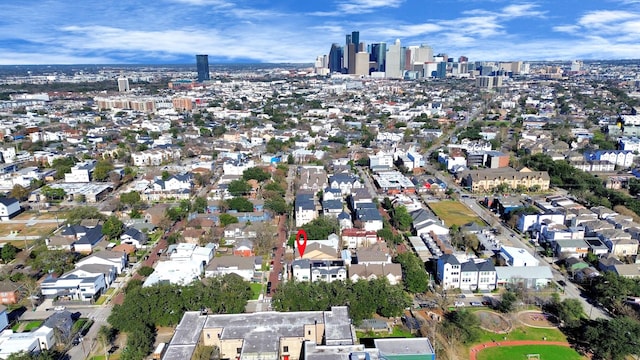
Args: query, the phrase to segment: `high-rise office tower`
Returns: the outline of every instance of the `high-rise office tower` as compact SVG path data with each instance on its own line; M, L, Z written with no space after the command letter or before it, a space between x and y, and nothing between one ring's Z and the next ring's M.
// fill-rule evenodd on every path
M413 55L413 63L420 63L422 64L428 62L432 62L433 60L433 51L431 47L425 44L422 44L422 45L414 50Z
M196 55L197 69L197 81L200 83L207 80L210 80L209 68L208 55Z
M125 77L119 77L117 80L119 93L120 92L126 92L130 91L129 79Z
M385 71L386 60L386 56L387 50L386 43L375 43L371 45L371 50L370 61L375 61L377 66L376 70L381 72Z
M351 43L356 44L354 45L359 46L360 43L359 38L359 31L353 31L351 35ZM358 48L355 49L359 50Z
M338 44L334 43L331 48L329 55L329 62L328 66L331 73L340 73L342 70L342 48Z
M356 48L356 44L352 43L350 43L347 48L348 58L347 74L355 74L356 54L357 53Z
M436 78L440 79L444 79L446 78L447 68L447 62L439 62L437 65Z
M468 57L464 56L460 56L458 61L459 63L468 62Z
M361 51L363 52L360 52L356 53L355 60L355 67L354 74L359 75L369 75L369 54L366 52Z
M386 58L385 77L397 79L402 78L403 74L402 68L401 57L402 47L399 39L397 39L394 44L388 46L388 50L386 54Z

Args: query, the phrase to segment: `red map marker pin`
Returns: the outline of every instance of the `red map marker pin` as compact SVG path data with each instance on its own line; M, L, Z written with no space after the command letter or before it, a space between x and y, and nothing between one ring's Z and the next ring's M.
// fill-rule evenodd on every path
M303 229L299 229L296 236L296 242L297 248L301 258L303 257L307 243L307 239L308 239L306 231ZM303 238L303 242L299 242L301 237Z

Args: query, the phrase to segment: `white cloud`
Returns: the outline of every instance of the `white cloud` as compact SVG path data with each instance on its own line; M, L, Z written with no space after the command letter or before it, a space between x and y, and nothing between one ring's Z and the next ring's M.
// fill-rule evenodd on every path
M372 11L373 9L383 7L398 7L402 4L404 0L350 0L338 5L338 10L345 13L359 13Z
M585 27L595 28L598 27L607 26L611 23L616 23L625 20L631 19L638 18L638 14L633 12L617 10L601 10L590 12L583 16L579 19L578 24Z
M574 34L578 31L580 30L580 26L576 25L558 25L560 26L556 26L552 27L552 30L557 32L561 32L569 34Z

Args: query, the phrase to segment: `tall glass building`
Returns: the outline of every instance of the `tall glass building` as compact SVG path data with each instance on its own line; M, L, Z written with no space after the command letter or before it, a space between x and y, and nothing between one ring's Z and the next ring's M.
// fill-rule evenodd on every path
M197 80L198 82L202 82L206 80L210 80L209 68L208 55L196 55L197 69Z

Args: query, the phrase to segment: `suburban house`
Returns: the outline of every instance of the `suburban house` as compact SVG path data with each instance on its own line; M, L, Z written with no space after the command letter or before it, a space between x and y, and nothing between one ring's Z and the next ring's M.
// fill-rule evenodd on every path
M118 252L105 250L103 251L96 252L91 255L84 258L76 262L76 268L80 267L84 265L109 265L114 266L116 270L116 274L120 274L127 265L127 254L124 252Z
M8 197L0 197L0 220L5 221L10 219L21 212L21 207L19 202L17 199Z
M508 188L513 189L520 187L528 189L536 187L540 190L544 191L549 189L550 182L550 178L547 172L541 171L532 171L525 168L518 171L512 168L504 167L505 168L490 169L470 170L464 171L461 175L462 185L470 189L474 192L486 192L491 191L500 185L505 184Z
M156 201L167 198L182 199L187 199L190 197L193 186L193 175L189 173L183 173L185 174L171 175L168 179L164 180L158 177L154 181L143 194L147 201Z
M448 254L444 254L437 259L437 270L436 274L438 281L444 289L459 289L467 291L490 291L495 289L497 280L496 268L491 261L480 261L468 260L464 262L460 262L454 255Z
M342 231L342 244L349 249L354 249L369 246L374 244L378 242L377 232L373 231L369 231L361 229L347 228Z
M44 297L48 299L55 299L59 298L68 300L83 301L91 301L95 300L106 290L107 286L104 275L102 274L84 277L73 270L57 278L50 274L41 282L41 292Z
M402 279L402 272L401 265L396 263L369 264L363 263L365 264L354 264L350 265L348 270L349 278L350 279L355 282L361 279L365 281L382 278L387 278L391 285L395 285L401 283Z
M252 240L244 239L236 242L233 249L233 253L235 256L244 257L253 257L255 254L253 248L254 245Z
M410 213L413 219L412 226L417 237L425 234L429 234L433 232L437 235L445 235L449 234L449 230L439 218L429 211L425 209L420 209Z
M313 282L322 281L330 282L337 281L344 281L347 277L347 270L343 260L319 260L299 259L293 261L291 265L291 273L293 278L297 281L309 281Z
M33 331L27 332L16 333L9 329L5 330L0 333L0 359L7 359L10 355L22 352L29 353L37 353L43 350L47 350L53 348L55 344L55 337L53 329L43 326Z
M362 228L367 231L377 231L383 229L383 219L381 214L377 207L374 203L359 203L355 211L355 218L362 224Z
M86 228L86 232L76 241L73 244L74 251L87 254L92 252L97 245L101 241L105 238L104 234L102 232L102 225L97 225L96 227L90 228Z
M543 289L551 283L553 279L550 266L528 266L501 266L495 267L497 278L497 285L503 287L522 286L528 289L534 289L538 290Z
M132 245L136 247L136 249L140 249L144 247L147 243L147 236L144 232L140 231L133 227L129 227L120 237L121 243L128 244Z
M169 204L160 203L152 206L146 210L144 215L145 221L159 227L160 222L165 218L166 211L169 207Z
M507 265L516 267L535 266L539 266L540 261L524 249L521 248L505 246L503 245L500 249L500 255L504 260Z
M0 303L5 305L12 304L16 304L20 299L20 285L9 280L0 281ZM0 325L0 332L2 328Z
M300 227L312 221L318 217L318 212L315 205L314 198L314 194L297 194L295 200L295 213L296 227Z
M339 189L343 195L347 195L351 193L353 189L364 188L358 177L354 175L346 173L339 173L333 175L328 178L329 186L333 189Z
M222 276L228 274L237 274L245 280L250 282L253 278L255 273L255 257L252 256L248 257L226 256L222 256L220 257L215 257L205 269L204 274L205 277L209 277Z

